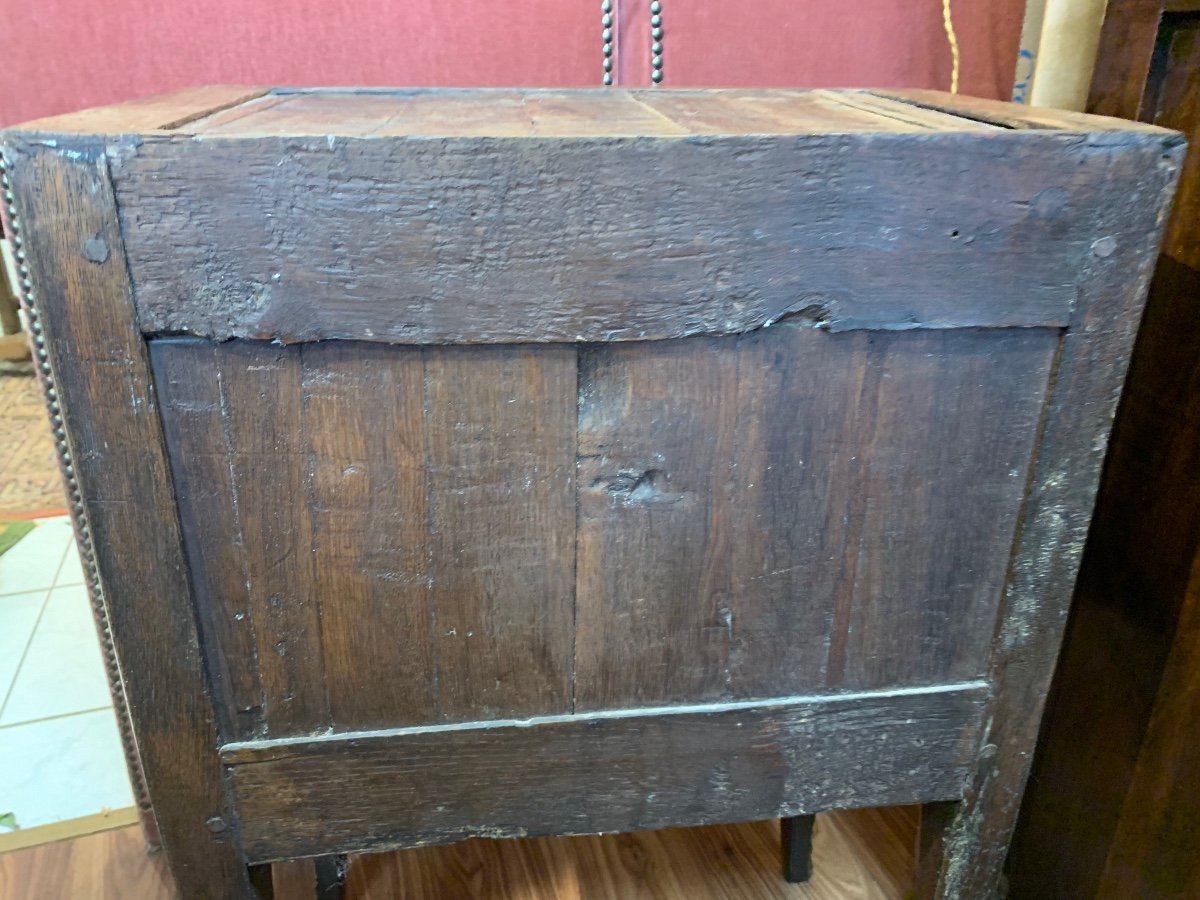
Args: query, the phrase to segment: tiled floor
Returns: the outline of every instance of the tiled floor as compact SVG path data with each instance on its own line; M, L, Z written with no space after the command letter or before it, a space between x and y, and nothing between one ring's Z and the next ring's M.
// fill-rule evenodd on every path
M69 520L61 516L36 520L37 527L0 558L0 818L0 835L15 826L25 829L130 806L133 802L97 639Z

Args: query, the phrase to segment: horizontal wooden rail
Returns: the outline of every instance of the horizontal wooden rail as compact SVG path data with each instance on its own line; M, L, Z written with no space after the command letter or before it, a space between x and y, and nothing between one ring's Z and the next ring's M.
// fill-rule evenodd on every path
M448 842L474 836L507 837L637 830L676 825L753 820L837 808L913 803L959 797L965 782L988 688L980 681L924 688L545 717L228 744L221 751L240 824L241 847L253 863L337 851L382 849Z
M1066 326L1077 294L1073 272L1115 236L1095 230L1093 197L1119 144L1162 140L1161 135L1115 133L1100 140L1067 132L997 129L991 132L558 138L434 137L151 137L113 149L113 170L140 326L147 333L297 342L339 338L415 344L627 341L748 332L794 317L830 330Z

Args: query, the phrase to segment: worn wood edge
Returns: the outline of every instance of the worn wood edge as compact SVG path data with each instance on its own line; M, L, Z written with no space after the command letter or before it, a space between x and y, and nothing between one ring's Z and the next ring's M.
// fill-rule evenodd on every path
M285 746L285 756L226 765L227 784L235 806L242 850L251 864L344 852L377 851L450 843L471 837L495 838L620 832L791 816L834 809L959 799L971 773L970 749L980 729L989 688L980 681L926 689L858 695L858 699L819 698L818 703L716 704L714 712L567 717L553 725L510 725L456 733L435 729L408 735L319 740ZM864 740L877 751L864 760L842 749Z
M455 304L445 297L397 316L404 299L375 293L376 274L370 267L360 273L370 292L356 299L357 311L353 323L328 321L322 314L301 308L287 323L286 302L255 312L210 303L185 294L177 306L164 302L159 293L138 288L147 275L137 253L132 255L135 298L143 333L151 337L190 336L219 341L237 338L295 343L331 339L364 340L401 345L496 343L597 343L665 340L698 335L745 334L787 320L831 331L965 328L1066 327L1075 298L1073 286L1066 282L1039 287L1032 281L1024 288L1045 291L1044 302L1033 306L1005 300L956 311L938 300L927 310L894 300L894 291L834 290L826 286L829 254L812 251L813 283L787 292L767 291L731 308L722 294L697 308L681 309L673 322L652 311L630 312L628 299L619 304L606 298L601 306L583 311L570 306L532 321L525 302L498 328L493 310L486 324L453 322L440 310ZM872 141L1047 141L1060 153L1087 153L1116 146L1133 147L1147 142L1171 145L1183 139L1168 130L1073 133L1034 129L996 130L944 134L939 132L868 134ZM466 144L481 140L497 149L515 144L580 145L600 151L630 143L689 141L696 136L667 135L650 138L590 137L569 138L454 138ZM210 152L269 155L294 139L275 136L254 138L220 137L193 139L186 153L198 155L195 166ZM145 149L155 144L162 155L170 135L115 141L109 147L118 184ZM867 270L857 249L848 248L844 265L861 272L865 282L894 278L905 269L883 259ZM1059 270L1071 269L1080 247L1063 241L1060 248L1049 242L1044 252L1063 256ZM797 141L860 140L861 135L766 136L789 146ZM370 137L331 137L318 140L343 153L357 143L382 140ZM921 234L916 252L943 253L942 236ZM408 136L388 139L399 144L441 142L451 139L428 136ZM272 285L255 282L229 288L267 295ZM467 284L457 299L469 302L480 294L479 285ZM55 136L21 134L25 140L54 142ZM963 257L973 274L985 263ZM924 289L914 284L907 292L924 297ZM763 141L762 137L739 136L728 140ZM638 326L645 319L657 320L651 329ZM214 243L213 253L227 253L228 249ZM972 278L963 274L965 290ZM631 297L635 286L626 285Z
M46 405L54 439L56 460L67 496L76 548L85 564L85 582L125 761L135 803L148 844L157 848L160 836L133 727L123 678L114 641L107 604L99 574L94 565L95 553L94 541L85 511L84 500L74 476L74 460L69 436L64 429L58 394L58 380L53 360L48 352L45 325L41 321L21 223L9 174L9 160L17 148L8 146L0 133L0 188L3 192L9 238L3 242L6 270L11 277L11 287L28 320L30 349L37 358L34 370Z
M61 383L63 371L87 367L81 357L90 350L102 356L115 350L107 346L75 347L67 354L53 341L58 322L71 316L70 303L57 301L44 311L35 281L49 284L52 292L58 276L69 279L65 291L78 290L69 282L71 265L79 261L59 259L51 240L28 246L24 217L34 220L34 233L41 228L78 229L81 214L46 201L53 191L43 188L34 173L39 155L45 155L53 169L89 182L94 203L111 205L111 218L99 217L99 229L90 237L105 246L104 259L92 258L81 239L79 257L108 268L109 290L90 295L89 315L128 315L132 325L135 313L105 144L95 136L76 136L63 142L25 142L10 132L0 132L0 173L7 223L22 275L19 298L26 314L35 352L35 366L46 401L93 614L101 644L139 818L149 850L167 849L173 872L178 862L213 875L239 897L246 895L245 871L229 841L227 797L207 789L220 785L215 730L203 672L183 659L168 659L167 670L181 672L181 682L192 678L195 733L182 737L174 749L195 752L214 769L208 785L186 785L184 789L204 796L215 816L194 826L206 825L215 840L206 864L190 853L192 836L175 827L167 834L154 804L135 719L143 714L127 689L118 644L131 639L127 628L115 633L104 548L93 535L93 519L108 504L95 502L78 480L77 429L89 426L90 411L73 413ZM130 389L134 411L145 404L153 413L143 420L158 437L157 445L144 448L148 455L157 451L166 474L169 509L176 518L169 522L178 536L177 514L144 341L135 342L141 358L130 360ZM195 663L199 665L196 621L189 617L172 623L171 632L185 642L190 638ZM191 604L181 540L177 550L185 582L178 588ZM150 395L137 397L135 384L138 361ZM142 700L164 688L157 684L138 689ZM156 648L166 656L185 646ZM159 596L138 598L143 602L159 604ZM37 222L48 211L51 225ZM212 737L196 739L208 728ZM166 774L170 767L162 766L158 775ZM153 748L152 752L162 758L161 748ZM201 816L204 810L187 810ZM177 817L171 808L168 819Z
M162 131L175 131L218 113L226 111L269 96L271 92L267 89L245 89L239 96L232 96L227 100L211 106L206 104L203 108L193 110L162 124L155 130Z
M992 123L902 101L869 90L851 91L837 91L821 89L811 93L838 105L886 119L894 119L907 124L935 131L952 132L965 131L984 132L1003 128Z
M220 749L221 761L227 765L247 765L314 753L323 753L331 746L348 746L347 742L386 743L400 738L472 731L478 732L560 725L582 726L594 722L644 719L743 711L763 711L793 707L810 706L819 711L820 707L859 702L885 702L894 698L971 694L988 689L984 680L910 688L803 695L766 699L606 710L538 716L519 719L484 720L433 725L419 725L392 729L348 732L224 743Z
M405 97L499 95L587 97L627 97L633 104L656 113L668 128L665 132L643 135L657 139L695 140L722 136L716 133L694 132L643 100L653 96L689 95L755 98L759 96L812 96L880 119L880 134L898 134L884 127L891 118L941 134L974 134L990 130L1045 130L1083 133L1100 131L1163 132L1161 127L1100 115L1059 110L922 89L825 89L659 88L654 90L613 88L293 87L258 87L234 85L211 85L140 97L126 102L16 123L10 129L34 135L75 134L143 134L178 140L195 139L255 140L265 136L255 132L206 135L196 130L206 119L256 101L313 95ZM775 135L794 137L806 135L873 134L858 128L845 132L832 124L798 132L738 132L738 136ZM494 135L495 140L534 140L538 135ZM355 140L395 140L397 135L354 135ZM595 135L583 133L555 140L584 140ZM438 138L432 135L408 135L405 139Z
M1178 133L1157 126L1105 116L1046 108L922 89L885 89L869 91L875 96L1012 130L1059 131L1073 133L1118 132L1167 136Z
M1151 140L1128 147L1116 143L1112 169L1128 164L1137 176L1111 177L1102 195L1102 225L1130 237L1095 255L1079 278L1080 301L1063 336L1052 373L997 620L988 678L994 688L976 750L977 764L963 802L944 815L942 836L922 835L926 843L940 845L941 859L921 867L919 890L940 898L995 897L1036 743L1039 724L1061 644L1111 428L1186 147L1182 135L1164 128L1136 129Z
M20 123L13 129L28 132L72 134L106 134L166 132L270 93L270 88L235 85L208 85L149 95L113 105L89 108L75 112Z
M1110 118L953 94L934 90L850 88L831 89L755 88L657 88L652 91L641 88L541 87L259 86L210 84L137 97L118 103L32 120L16 125L23 130L85 133L112 120L128 119L132 131L173 131L239 105L262 97L351 96L413 97L511 94L515 91L523 96L625 96L635 101L648 96L695 95L753 98L759 96L797 96L811 94L886 118L894 118L947 131L976 130L982 125L1000 128L1060 128L1064 130L1135 129L1138 124ZM943 114L940 124L920 117L904 117L902 106L917 107ZM175 116L157 122L155 110L180 107ZM872 98L897 103L902 107L894 110L872 105ZM95 133L117 133L101 127ZM668 116L663 121L674 124ZM819 128L813 133L827 133Z

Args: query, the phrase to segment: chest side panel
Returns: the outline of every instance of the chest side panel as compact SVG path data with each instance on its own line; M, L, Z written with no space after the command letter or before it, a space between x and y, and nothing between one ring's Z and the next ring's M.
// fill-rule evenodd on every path
M1043 329L831 333L787 324L748 335L615 345L417 348L339 341L281 347L255 342L151 341L152 353L195 589L229 737L242 739L818 693L970 681L983 672L1057 334Z

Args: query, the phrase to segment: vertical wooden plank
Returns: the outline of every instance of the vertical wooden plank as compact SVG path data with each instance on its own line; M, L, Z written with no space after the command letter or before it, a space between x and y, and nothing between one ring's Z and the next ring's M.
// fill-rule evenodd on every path
M875 336L865 332L831 334L787 323L740 339L736 473L736 539L732 549L736 607L734 622L733 691L740 698L798 693L825 688L831 660L836 669L844 658L844 648L830 648L831 631L850 606L865 497L859 488L874 422L879 372Z
M1042 425L1037 461L1028 490L1009 571L989 675L995 690L980 745L980 762L956 816L946 825L942 865L923 867L922 891L939 898L984 897L996 891L1037 737L1037 730L1061 640L1108 436L1184 149L1174 136L1117 134L1111 137L1091 135L1089 161L1107 176L1099 191L1091 258L1078 277L1078 306L1064 335Z
M1011 547L1058 334L1050 329L933 331L872 337L880 348L873 428L856 443L857 451L869 457L855 492L864 500L859 546L852 571L853 599L845 631L846 668L834 685L853 690L973 679L986 674L987 656Z
M570 345L428 348L425 352L426 425L429 481L432 598L436 625L437 687L442 720L454 721L563 712L570 710L573 672L573 603L575 552L575 442L576 350Z
M314 591L310 480L310 464L303 427L300 348L232 342L220 346L217 356L223 394L223 416L231 454L233 512L244 550L246 608L258 639L257 663L263 690L264 719L271 737L298 734L329 727L329 707L324 685L320 627L320 596Z
M1200 746L1195 739L1200 727L1200 618L1200 560L1195 561L1177 631L1163 675L1161 687L1129 785L1125 803L1111 843L1096 897L1193 897L1200 894L1200 857L1197 852L1200 835L1196 829L1195 802L1200 793Z
M231 457L224 425L223 394L217 368L218 348L206 341L169 339L149 342L150 357L175 488L192 586L221 734L227 741L265 736L263 687L257 673L258 650L253 619L247 615L247 576L240 528L235 515Z
M1165 5L1164 0L1111 0L1106 7L1096 59L1097 63L1089 93L1087 111L1093 114L1136 120L1142 120L1144 94Z
M689 340L600 347L581 352L579 399L579 551L577 575L577 658L576 707L577 711L721 698L728 689L728 658L732 620L729 592L730 493L733 431L736 418L737 363L736 342L694 337Z
M303 347L303 416L312 485L313 596L319 598L325 675L334 730L359 730L425 723L436 720L429 588L424 420L424 370L420 349L329 341Z
M745 336L590 350L584 358L580 410L579 697L605 704L658 703L719 697L777 696L834 688L862 688L971 679L983 674L1007 559L997 548L1010 546L1057 334L1049 330L833 334L787 322Z
M230 832L216 750L217 734L206 687L164 440L145 347L134 319L131 289L103 145L93 139L51 144L21 144L5 148L5 168L12 169L9 215L15 244L27 254L29 274L22 286L57 440L64 446L68 487L81 501L72 511L83 540L90 589L102 600L111 624L137 739L165 850L183 897L247 897L252 892Z

